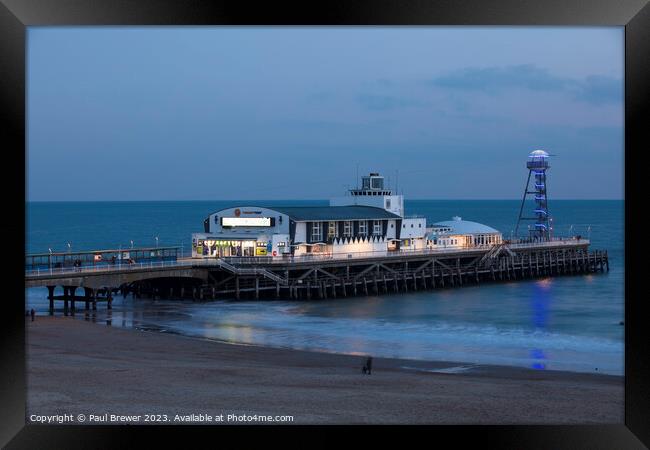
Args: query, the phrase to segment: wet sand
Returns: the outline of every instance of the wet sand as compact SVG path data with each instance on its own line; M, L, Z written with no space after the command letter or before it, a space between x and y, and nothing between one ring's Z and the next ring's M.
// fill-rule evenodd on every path
M27 320L27 420L32 415L85 414L87 424L90 414L143 415L126 422L144 424L144 414L165 414L172 425L175 415L207 414L215 418L222 414L224 424L243 423L226 420L228 415L291 415L293 424L585 424L624 423L624 377L495 366L374 358L372 376L362 375L361 370L365 357L229 344L169 334L103 326L67 317L39 317L33 322Z

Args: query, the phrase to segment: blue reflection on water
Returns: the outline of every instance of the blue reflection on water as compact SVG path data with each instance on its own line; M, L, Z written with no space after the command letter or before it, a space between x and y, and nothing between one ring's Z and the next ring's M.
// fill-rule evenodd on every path
M549 305L552 301L551 292L551 279L547 278L534 283L533 288L532 303L533 313L532 318L535 331L545 331L547 327ZM534 348L530 350L530 356L533 361L531 368L541 370L546 369L546 356L543 350L538 348Z

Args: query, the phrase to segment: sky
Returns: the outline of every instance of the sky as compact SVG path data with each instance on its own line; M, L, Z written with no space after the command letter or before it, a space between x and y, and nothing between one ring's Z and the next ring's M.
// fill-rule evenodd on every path
M624 29L620 27L29 27L27 43L27 201L322 199L341 195L356 184L356 173L379 172L408 199L521 199L527 175L526 157L534 149L544 149L552 155L548 179L548 199L624 199Z

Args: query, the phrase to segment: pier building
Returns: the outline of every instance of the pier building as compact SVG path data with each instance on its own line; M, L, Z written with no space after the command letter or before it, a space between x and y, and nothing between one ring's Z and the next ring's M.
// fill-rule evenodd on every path
M497 245L503 242L502 235L499 231L486 225L475 222L463 220L460 216L455 216L449 221L444 221L438 222L427 230L427 248L459 248L482 247Z
M430 248L463 248L495 245L502 242L502 234L489 226L455 217L450 221L441 221L428 228L426 217L404 216L404 195L395 195L385 186L383 177L376 172L362 177L361 187L349 190L349 195L331 199L328 206L283 206L263 207L244 205L227 208L212 213L204 220L204 232L192 234L192 258L219 258L236 256L249 257L269 256L276 257L315 255L356 255L363 253L380 255L398 251L415 251Z

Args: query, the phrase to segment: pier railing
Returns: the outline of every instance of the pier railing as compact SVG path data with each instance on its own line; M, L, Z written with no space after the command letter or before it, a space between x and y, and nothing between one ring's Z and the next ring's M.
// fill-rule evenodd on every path
M352 260L382 258L397 258L407 256L452 255L466 253L471 250L484 251L494 246L488 245L483 246L451 248L447 247L432 249L364 252L342 253L317 253L309 255L289 256L232 257L216 258L187 258L165 261L147 261L128 263L119 261L115 264L54 267L45 268L39 267L25 270L25 278L36 278L47 275L65 275L120 272L161 268L214 267L222 266L226 264L234 266L242 266L313 262L335 260ZM571 238L567 239L557 239L541 242L523 242L508 243L503 246L512 249L537 248L550 248L574 245L588 245L590 240Z
M282 264L289 263L331 260L341 260L401 257L411 255L416 256L462 254L472 250L481 251L488 250L496 246L492 244L490 245L455 247L443 247L432 249L385 251L377 251L342 253L314 253L307 255L292 256L240 257L224 257L223 259L230 264L237 265L272 264ZM526 248L550 248L574 245L588 245L589 241L585 239L578 240L569 238L563 239L558 238L546 241L528 242L530 241L517 241L517 243L504 245L505 248L513 249Z

